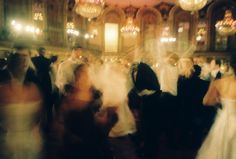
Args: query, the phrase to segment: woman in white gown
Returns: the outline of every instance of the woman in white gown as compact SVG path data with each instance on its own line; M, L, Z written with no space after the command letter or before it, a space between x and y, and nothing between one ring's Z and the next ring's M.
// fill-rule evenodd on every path
M40 155L41 145L41 139L39 131L38 120L40 110L40 106L41 102L40 94L37 87L33 84L25 81L26 73L29 67L29 63L30 59L28 50L23 47L18 49L16 53L11 55L8 59L8 69L11 75L11 80L6 84L0 86L0 149L0 159L39 159Z
M236 58L235 56L231 58L231 66L233 71L232 75L216 81L212 82L203 102L206 105L217 105L221 104L221 109L218 110L218 113L214 123L208 135L198 153L196 158L199 159L236 159L236 88L236 75L235 77L236 71Z

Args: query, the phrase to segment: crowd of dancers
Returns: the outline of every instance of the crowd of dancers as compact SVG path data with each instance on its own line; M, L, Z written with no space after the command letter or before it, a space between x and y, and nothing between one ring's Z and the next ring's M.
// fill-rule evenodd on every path
M236 60L234 56L231 57L231 62L222 64L221 60L202 57L179 58L175 53L168 53L165 58L158 64L140 62L132 63L120 59L108 61L92 57L82 56L83 48L77 45L73 47L69 57L59 62L57 56L46 57L46 49L42 47L38 48L38 56L30 58L30 49L23 44L14 46L14 51L8 55L6 59L1 59L0 64L0 158L5 159L114 159L154 159L158 157L160 147L164 147L169 149L196 150L196 159L236 159L236 126L232 124L236 121L236 93L235 89L236 81L235 77L236 65Z

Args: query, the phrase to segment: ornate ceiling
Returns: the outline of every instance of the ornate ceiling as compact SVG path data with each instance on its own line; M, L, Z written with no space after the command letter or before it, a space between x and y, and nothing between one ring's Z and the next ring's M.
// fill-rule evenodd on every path
M106 4L109 6L117 6L123 8L124 8L131 5L138 8L145 6L154 6L162 2L166 2L174 4L178 1L176 0L105 0Z

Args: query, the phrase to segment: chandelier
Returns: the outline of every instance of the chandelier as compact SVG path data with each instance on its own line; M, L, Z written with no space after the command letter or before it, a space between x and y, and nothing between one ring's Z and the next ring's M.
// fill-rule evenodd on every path
M179 0L180 7L184 10L193 12L196 11L200 10L201 9L207 4L208 0Z
M132 17L128 17L127 20L126 24L120 29L122 30L120 30L123 35L128 36L126 35L130 36L134 36L138 34L137 33L140 31L139 27L134 24L133 19Z
M216 27L216 31L221 35L224 36L228 36L232 35L236 33L236 20L234 20L232 14L231 10L226 10L224 17L224 19L217 22L215 26Z
M84 17L87 18L91 19L99 16L101 13L103 9L104 5L104 0L77 0L76 3L75 10L77 14L79 14Z
M176 42L176 38L172 36L171 37L170 28L167 26L163 28L162 35L160 39L160 42L163 43L172 43Z
M36 21L43 21L44 17L43 19L43 11L44 9L42 3L35 3L32 8L33 12L33 19Z

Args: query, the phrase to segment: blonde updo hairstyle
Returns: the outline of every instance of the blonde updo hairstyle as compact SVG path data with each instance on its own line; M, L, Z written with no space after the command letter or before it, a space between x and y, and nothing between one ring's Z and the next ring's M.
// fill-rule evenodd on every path
M194 71L194 67L193 67L194 65L193 60L190 58L181 58L178 63L179 75L184 77L189 78L191 77Z

